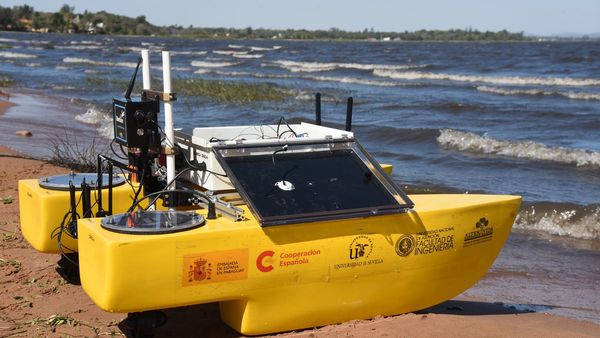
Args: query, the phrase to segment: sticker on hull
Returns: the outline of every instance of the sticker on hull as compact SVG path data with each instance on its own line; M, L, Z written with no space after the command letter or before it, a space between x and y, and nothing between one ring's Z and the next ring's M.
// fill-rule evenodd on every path
M233 250L227 250L184 255L183 258L183 273L182 286L184 287L210 283L240 280L245 280L248 276L248 267L249 249L235 249Z

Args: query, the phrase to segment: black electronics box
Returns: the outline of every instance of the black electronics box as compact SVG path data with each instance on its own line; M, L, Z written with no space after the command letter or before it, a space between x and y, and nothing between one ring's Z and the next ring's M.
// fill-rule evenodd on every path
M157 100L137 101L133 101L125 99L119 99L113 98L114 141L126 147L147 147L160 145L160 137L158 133L158 123L157 116L160 109L160 102Z

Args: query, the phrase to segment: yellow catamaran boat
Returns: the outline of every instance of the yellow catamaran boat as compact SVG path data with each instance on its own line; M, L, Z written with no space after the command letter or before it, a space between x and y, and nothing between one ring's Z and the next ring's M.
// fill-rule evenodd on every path
M98 172L19 181L23 236L39 251L77 256L82 288L100 308L110 312L139 313L186 305L219 302L223 321L242 334L257 335L421 310L456 296L476 283L492 265L510 232L521 202L518 196L482 195L405 195L390 178L391 166L381 166L358 142L351 131L325 127L317 123L287 124L284 119L273 125L197 128L159 131L156 122L159 100L170 104L175 98L168 87L161 93L145 89L141 101L114 100L115 141L127 148L127 164L99 155ZM161 153L167 157L167 175L161 174ZM131 172L127 176L113 174L113 166ZM149 329L139 324L133 328L139 332ZM108 200L108 211L102 208Z

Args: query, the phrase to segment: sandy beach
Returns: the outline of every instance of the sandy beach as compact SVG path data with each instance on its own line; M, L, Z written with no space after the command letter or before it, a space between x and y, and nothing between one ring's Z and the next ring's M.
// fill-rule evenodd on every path
M79 285L68 284L56 271L58 256L38 253L21 237L19 225L19 203L17 185L19 179L35 178L69 172L68 169L57 167L43 161L28 159L12 150L0 145L0 216L1 249L0 254L0 337L63 336L124 336L121 322L126 315L104 312L95 306ZM278 334L283 337L437 337L441 336L452 337L596 337L600 336L600 325L544 313L521 312L517 309L462 296L455 299L416 313L354 321L312 329ZM157 330L157 337L234 337L241 336L220 321L217 303L164 310L169 318L168 322ZM11 103L0 101L0 124L5 109L20 109Z

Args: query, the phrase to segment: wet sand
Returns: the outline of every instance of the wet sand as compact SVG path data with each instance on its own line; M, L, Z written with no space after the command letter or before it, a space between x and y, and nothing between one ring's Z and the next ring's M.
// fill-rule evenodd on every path
M0 100L0 116L2 116L8 108L14 106L14 103L7 101Z
M11 203L0 202L0 308L0 337L61 336L88 336L107 335L124 336L122 321L126 315L104 312L95 306L80 286L67 283L55 270L58 256L39 253L30 247L20 234L19 225L19 203L17 185L18 179L35 178L68 172L68 170L41 161L21 158L15 151L0 146L0 197ZM342 336L361 337L401 337L408 336L431 337L482 337L509 337L520 336L561 337L600 337L600 325L545 313L520 312L518 308L510 308L486 301L484 297L461 295L455 299L416 313L354 321L318 328L278 334L283 337L338 337ZM207 304L164 310L169 318L167 324L157 330L157 337L240 337L237 333L228 327L220 320L217 304ZM66 323L54 327L48 323L52 316L72 317L71 324ZM498 271L492 271L480 283L498 277ZM5 123L0 114L0 124ZM516 286L507 284L507 289Z

